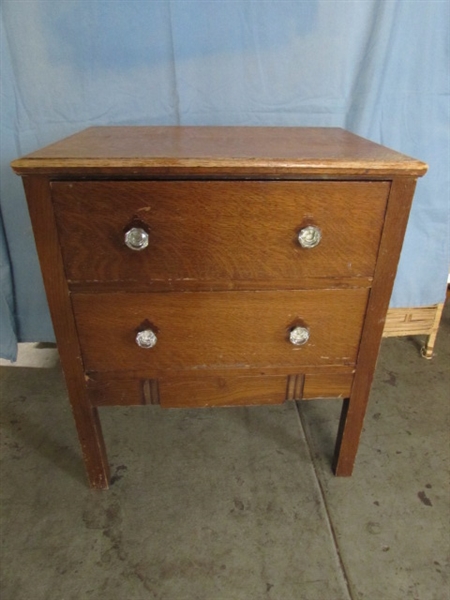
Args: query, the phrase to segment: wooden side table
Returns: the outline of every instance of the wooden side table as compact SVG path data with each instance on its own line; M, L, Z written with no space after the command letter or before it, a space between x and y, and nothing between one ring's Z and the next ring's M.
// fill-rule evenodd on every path
M425 164L341 130L316 128L186 127L94 127L12 162L12 167L23 179L56 337L90 484L96 488L108 488L109 472L99 419L99 406L156 404L166 407L246 405L332 397L344 399L333 468L338 476L352 473L396 268L417 177L427 172Z

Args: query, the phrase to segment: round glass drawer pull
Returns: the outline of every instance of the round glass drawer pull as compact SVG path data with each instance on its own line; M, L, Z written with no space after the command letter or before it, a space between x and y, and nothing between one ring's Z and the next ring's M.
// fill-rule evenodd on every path
M305 227L301 229L298 235L298 240L301 247L306 248L313 248L317 246L320 242L322 237L321 230L317 226L311 225Z
M289 341L294 345L299 346L304 344L308 341L310 336L309 329L305 327L297 326L290 330L289 335Z
M139 251L144 249L148 246L149 240L149 236L147 232L143 229L138 227L134 227L125 232L125 243L128 248L135 251Z
M137 333L136 338L136 342L139 347L146 349L151 348L155 346L157 342L157 337L155 333L150 329L146 329Z

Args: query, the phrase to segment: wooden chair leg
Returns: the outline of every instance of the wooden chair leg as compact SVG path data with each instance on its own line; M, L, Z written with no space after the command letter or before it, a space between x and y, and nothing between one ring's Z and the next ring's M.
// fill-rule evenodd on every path
M421 353L422 357L430 360L433 356L434 347L444 306L444 302L436 306L435 316L432 328L425 344L421 349Z

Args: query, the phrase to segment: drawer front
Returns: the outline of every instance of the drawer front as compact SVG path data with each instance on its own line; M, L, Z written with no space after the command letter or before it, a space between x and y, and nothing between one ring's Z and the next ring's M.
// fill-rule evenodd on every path
M349 290L233 292L161 293L74 294L72 300L86 371L132 371L145 370L157 377L160 370L206 369L226 367L267 366L338 365L355 363L368 294L366 289ZM144 330L153 331L157 340L152 348L143 348L137 344L136 337ZM302 345L294 345L290 340L291 331L296 328L296 333L308 330L309 339Z
M248 283L278 281L296 282L303 278L334 277L369 277L373 274L381 232L389 184L384 182L171 181L89 181L85 182L52 182L52 195L67 277L72 282L127 282L143 285L163 282L168 289L185 284L189 290L198 282L216 282L231 281ZM312 225L321 230L321 240L316 247L302 247L298 239L299 233ZM125 242L127 231L142 229L148 246L139 250L130 249Z

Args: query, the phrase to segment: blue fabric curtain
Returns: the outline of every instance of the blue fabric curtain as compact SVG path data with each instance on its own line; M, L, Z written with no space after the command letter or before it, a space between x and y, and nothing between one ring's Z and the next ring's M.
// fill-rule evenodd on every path
M109 124L339 126L430 163L430 172L419 182L392 300L392 306L420 306L443 301L449 263L449 78L448 74L450 5L449 1L311 0L201 0L95 1L67 0L63 2L3 0L2 21L1 210L3 214L0 312L1 320L0 353L14 359L16 341L49 341L53 336L21 183L9 168L9 160L86 127Z

